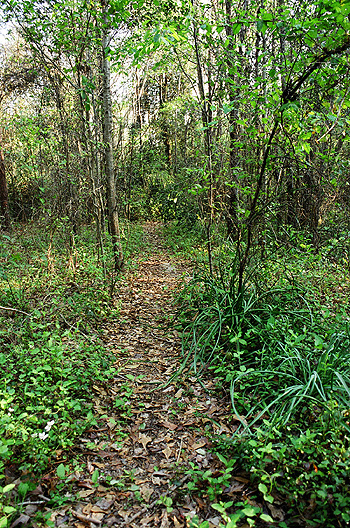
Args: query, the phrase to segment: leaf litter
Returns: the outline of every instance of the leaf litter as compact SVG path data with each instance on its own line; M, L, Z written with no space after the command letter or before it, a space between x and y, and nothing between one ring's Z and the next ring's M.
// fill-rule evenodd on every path
M119 319L103 327L103 339L106 346L115 353L117 373L112 384L104 387L94 386L95 396L94 409L98 425L90 428L70 451L71 459L79 460L80 468L70 475L66 487L61 491L65 504L59 509L43 508L50 516L51 526L65 528L108 527L112 526L175 528L189 527L191 517L197 516L199 521L208 520L210 528L220 525L219 520L206 495L197 496L195 491L189 492L187 485L191 478L186 472L192 462L197 468L217 473L223 466L216 456L211 454L211 433L232 435L235 430L228 401L218 401L212 394L213 383L210 379L200 382L192 377L167 384L180 366L181 340L178 332L168 328L168 321L174 317L173 292L191 271L190 264L171 255L164 246L156 223L148 222L144 227L151 249L146 260L139 257L136 269L125 274L121 282L115 301L121 306ZM226 494L239 500L249 499L248 486L249 480L240 469L232 475L232 483ZM46 478L47 487L57 485L56 468ZM12 526L21 525L30 518L26 511ZM33 521L32 527L43 526Z

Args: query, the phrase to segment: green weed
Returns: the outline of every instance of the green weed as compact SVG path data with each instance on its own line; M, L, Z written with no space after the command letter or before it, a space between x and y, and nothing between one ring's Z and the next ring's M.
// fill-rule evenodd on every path
M238 282L239 255L229 248L221 253L221 261L216 263L212 276L203 268L198 269L189 284L185 286L179 298L182 303L176 325L183 330L183 361L178 374L192 370L199 376L208 371L215 375L217 389L230 394L235 419L241 421L233 436L219 439L216 451L226 448L225 457L251 473L252 485L265 505L274 503L276 495L285 501L290 522L303 518L307 526L349 525L348 460L350 391L350 343L348 301L345 293L348 279L343 270L334 260L328 260L326 247L318 255L299 236L290 252L277 251L273 257L254 264L254 257L248 267L242 289ZM194 475L189 487L200 492L210 489L210 501L221 500L214 506L221 514L226 526L235 527L244 521L253 526L255 521L274 522L262 516L259 510L244 518L244 505L225 502L225 492L218 482L210 483L211 473L192 468Z

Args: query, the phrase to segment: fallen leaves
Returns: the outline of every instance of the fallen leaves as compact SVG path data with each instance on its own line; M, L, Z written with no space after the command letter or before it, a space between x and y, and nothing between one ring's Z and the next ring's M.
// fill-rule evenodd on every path
M104 329L103 339L108 347L115 352L117 373L111 386L101 388L95 385L95 409L99 425L88 430L80 440L80 456L84 457L86 475L81 474L71 481L79 500L51 514L51 520L57 528L62 525L78 528L105 526L184 528L188 526L191 518L196 515L208 520L210 527L219 526L220 518L210 515L209 504L204 497L190 498L186 483L190 476L179 477L179 473L174 467L176 461L183 469L191 460L201 468L209 469L213 475L223 466L210 452L211 445L205 432L231 435L241 419L229 413L227 405L215 400L214 383L210 380L205 381L205 387L199 384L195 376L178 386L171 377L178 367L178 354L180 347L180 335L175 331L167 332L162 325L166 313L170 315L173 309L168 300L177 283L176 273L181 273L181 265L178 261L171 273L166 273L162 254L154 254L145 262L139 261L137 273L130 272L128 278L122 278L118 292L121 302L120 319ZM240 474L235 473L225 494L233 496L245 493L250 480ZM169 511L158 502L160 497L170 497L174 507ZM119 409L113 403L126 392L127 405ZM92 484L91 478L97 467L101 476L97 486ZM269 510L277 520L283 520L279 508ZM174 266L167 255L167 266ZM23 519L15 525L24 524Z
M178 428L178 424L176 424L169 422L165 420L161 422L160 421L160 426L161 425L169 430L174 431Z
M71 512L73 516L82 521L89 523L91 522L95 524L100 525L103 518L105 514L103 513L91 511L89 508L90 504L88 506L84 508L82 512L71 509Z
M140 487L140 492L141 496L145 501L145 502L149 503L151 497L154 492L154 488L145 485Z
M174 397L178 399L181 398L181 397L184 392L184 390L185 389L181 388L175 393Z
M205 446L208 443L204 440L203 440L198 443L194 443L192 446L192 448L193 450L197 450Z
M95 493L95 489L91 489L93 490L83 490L78 492L79 499L80 498L86 498L94 494Z
M138 438L138 442L142 444L145 450L148 443L152 442L152 438L147 436L144 434L140 433Z
M166 448L162 450L162 451L166 457L167 460L169 460L169 459L172 454L172 449L168 446L166 446Z

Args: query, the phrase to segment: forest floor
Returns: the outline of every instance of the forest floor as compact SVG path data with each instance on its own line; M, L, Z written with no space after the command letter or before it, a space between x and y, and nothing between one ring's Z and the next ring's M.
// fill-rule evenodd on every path
M189 493L188 484L195 474L190 462L200 471L211 470L213 475L221 476L222 463L210 451L212 433L233 433L235 428L228 400L219 400L214 390L214 381L209 379L198 381L196 377L179 378L172 382L172 375L178 371L180 364L181 336L168 324L175 316L174 292L191 272L191 264L170 253L164 245L159 225L149 222L144 228L150 250L147 257L138 257L131 270L126 272L117 288L116 304L121 306L119 319L103 328L103 339L106 347L114 351L117 374L110 386L94 386L96 396L94 407L99 424L86 431L69 456L80 461L80 469L71 474L59 491L66 502L51 512L52 525L61 527L112 526L178 528L188 526L198 526L197 521L208 520L210 527L218 527L221 517L215 515L205 494ZM240 471L231 481L231 489L226 492L234 500L250 498L244 494L250 479ZM56 468L42 480L57 485Z
M348 408L342 394L347 385L340 385L340 412L336 406L311 405L296 409L291 428L280 431L258 430L254 438L234 436L244 419L234 414L230 398L229 376L237 370L230 354L215 357L216 363L204 368L200 378L183 366L181 324L191 325L207 333L211 310L200 312L200 292L189 284L187 301L184 286L193 276L194 260L188 259L191 254L200 262L201 243L185 237L164 234L162 224L150 223L124 227L126 270L117 277L113 297L110 292L112 276L106 281L90 226L80 232L75 249L68 245L65 230L55 236L41 225L19 229L0 243L0 309L0 527L62 528L111 527L190 528L257 527L344 526L349 524L349 487ZM271 259L259 269L260 281L275 281L283 272L288 281L283 295L256 306L266 314L254 329L270 350L292 351L291 362L305 356L299 376L305 376L305 392L310 384L310 365L323 375L320 386L329 390L329 372L349 376L348 278L344 279L343 261L335 260L332 245L318 255L296 247L291 254L283 252L275 265ZM258 386L255 378L238 390L242 403L235 412L245 413L251 400L259 399L261 386L267 399L289 388L289 378L265 377L271 368L269 363ZM305 279L291 291L289 280L295 277ZM281 357L278 353L271 356L277 368ZM222 319L219 311L220 325L231 325L230 319ZM270 320L271 306L275 307L276 319ZM314 310L303 309L308 298ZM207 307L218 307L215 296Z

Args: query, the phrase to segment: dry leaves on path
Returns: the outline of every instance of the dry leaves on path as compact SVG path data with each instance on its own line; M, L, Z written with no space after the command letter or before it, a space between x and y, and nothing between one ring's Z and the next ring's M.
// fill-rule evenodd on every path
M144 228L153 254L146 260L139 259L136 270L126 274L117 293L116 302L121 305L119 319L103 328L103 338L106 346L115 353L115 363L119 372L109 387L95 387L95 413L98 417L98 426L85 433L80 440L80 449L72 457L79 455L80 461L84 460L86 469L77 471L71 475L71 486L78 492L79 501L62 510L52 512L51 521L62 528L94 526L162 527L187 527L189 517L196 515L202 520L208 517L209 505L204 497L193 500L187 489L188 475L183 474L191 461L199 468L217 470L221 463L211 455L209 434L216 431L232 434L236 425L227 420L229 409L227 402L219 402L210 394L211 382L207 381L208 391L194 378L166 386L172 374L178 370L181 343L178 332L167 329L167 320L175 315L172 296L184 274L190 272L189 265L171 256L164 247L156 225L149 222ZM232 495L244 493L245 483L237 478L228 492Z

